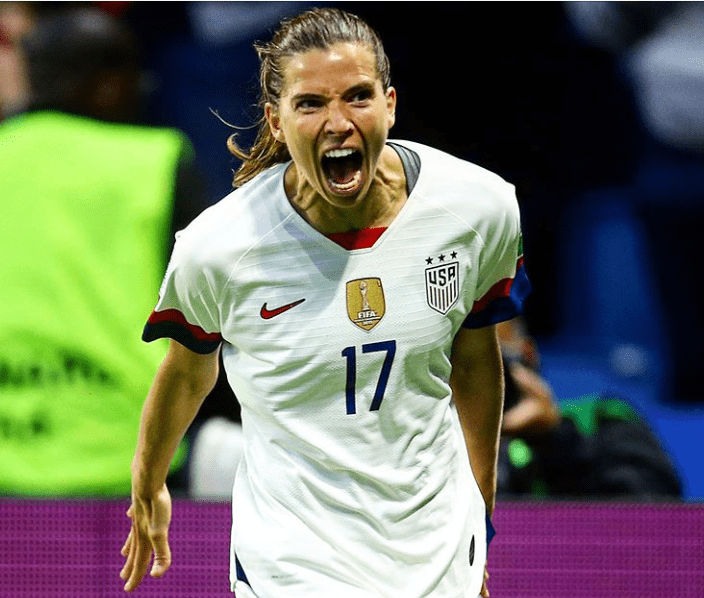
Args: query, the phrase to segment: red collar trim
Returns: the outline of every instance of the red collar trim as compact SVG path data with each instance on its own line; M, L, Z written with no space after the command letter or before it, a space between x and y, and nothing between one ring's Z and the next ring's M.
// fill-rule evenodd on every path
M366 249L371 248L380 237L387 229L387 227L378 227L374 228L368 228L360 230L354 230L342 233L335 233L327 235L327 237L347 250Z

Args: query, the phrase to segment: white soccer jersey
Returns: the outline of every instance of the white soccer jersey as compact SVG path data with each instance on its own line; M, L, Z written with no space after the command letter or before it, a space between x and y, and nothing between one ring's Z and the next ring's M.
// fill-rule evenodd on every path
M283 176L287 165L273 167L202 214L178 238L156 308L145 331L145 339L168 335L196 351L211 352L223 340L223 357L228 379L241 405L246 450L234 484L231 574L233 587L245 578L258 598L476 597L480 591L486 555L485 503L470 471L465 444L453 425L449 380L451 343L460 326L484 326L515 315L527 285L522 273L519 215L513 187L492 173L433 149L409 142L396 142L410 150L420 165L418 178L401 213L370 248L347 250L314 229L292 208L284 192Z

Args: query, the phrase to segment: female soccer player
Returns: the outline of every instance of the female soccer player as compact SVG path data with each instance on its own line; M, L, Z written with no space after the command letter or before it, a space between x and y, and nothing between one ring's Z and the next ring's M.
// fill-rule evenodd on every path
M230 585L239 598L345 598L400 597L475 598L483 586L489 518L494 506L496 464L503 395L501 361L494 323L517 315L527 284L522 267L519 215L513 188L494 174L426 146L386 139L395 119L396 93L390 84L388 60L376 34L355 16L332 9L316 9L282 24L272 42L257 48L260 56L263 118L257 141L246 155L233 143L231 148L246 159L234 182L238 188L179 234L157 305L145 329L144 340L169 336L171 345L146 401L133 466L132 527L122 553L127 559L122 574L129 592L139 585L154 554L151 576L161 577L172 562L167 537L171 509L165 481L171 457L217 375L220 348L230 384L241 403L245 450L234 484Z

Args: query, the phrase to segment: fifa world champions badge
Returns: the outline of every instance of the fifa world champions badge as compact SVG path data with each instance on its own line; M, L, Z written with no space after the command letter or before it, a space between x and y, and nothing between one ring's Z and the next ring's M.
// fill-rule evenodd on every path
M460 287L459 262L455 260L457 253L453 251L450 256L442 254L434 258L430 257L426 259L426 264L430 265L436 262L440 263L425 269L425 280L427 303L434 310L445 315L458 299ZM448 257L453 261L446 261Z
M348 317L353 324L367 331L375 327L383 317L386 309L385 300L382 284L380 278L369 278L365 279L358 279L347 282L346 287L346 296Z

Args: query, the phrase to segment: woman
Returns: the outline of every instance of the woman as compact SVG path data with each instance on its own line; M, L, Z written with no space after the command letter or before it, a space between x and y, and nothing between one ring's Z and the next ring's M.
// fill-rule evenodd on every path
M241 402L245 449L234 485L230 584L239 597L396 596L472 597L479 595L484 573L488 518L494 506L497 449L503 397L501 362L494 322L515 316L527 287L522 268L518 211L512 187L491 173L430 148L408 142L387 142L397 102L383 48L373 31L356 17L333 9L315 9L283 24L271 43L260 47L263 120L257 141L234 180L238 188L179 235L158 304L145 329L145 341L168 335L171 345L146 401L133 468L132 528L122 553L128 558L122 573L128 592L138 586L154 553L153 577L163 575L171 562L167 536L171 502L164 482L172 453L216 377L220 346L229 382ZM454 400L465 442L449 405Z

